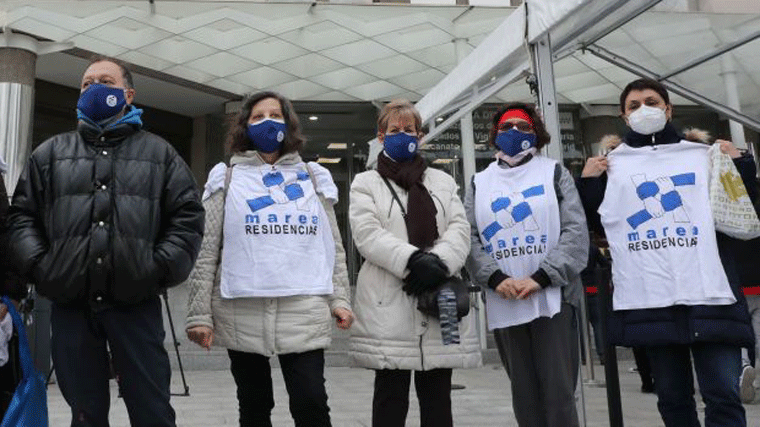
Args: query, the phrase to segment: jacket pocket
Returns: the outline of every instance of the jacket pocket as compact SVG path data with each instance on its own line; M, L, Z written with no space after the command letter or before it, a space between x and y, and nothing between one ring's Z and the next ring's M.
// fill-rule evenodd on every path
M80 252L75 248L66 246L62 247L55 246L50 248L37 262L31 271L38 293L54 302L63 304L85 299L86 267L84 260L86 256L84 252ZM83 255L71 256L71 253Z
M114 302L118 303L129 304L140 302L154 295L159 291L162 278L165 273L164 267L158 262L152 250L143 249L136 251L132 254L115 254L114 260L113 285L111 292Z

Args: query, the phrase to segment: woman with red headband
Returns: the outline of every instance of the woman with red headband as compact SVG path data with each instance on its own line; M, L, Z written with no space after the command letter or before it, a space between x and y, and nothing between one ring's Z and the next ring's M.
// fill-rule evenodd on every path
M584 213L572 176L561 164L540 154L539 150L550 142L550 137L534 108L528 104L514 103L502 107L493 118L489 142L498 149L495 161L474 176L465 198L465 207L471 227L471 252L467 262L468 269L477 282L485 285L488 325L494 333L500 354L511 383L514 411L519 427L573 427L579 425L574 395L579 369L579 358L576 315L582 290L579 274L587 262L589 241Z

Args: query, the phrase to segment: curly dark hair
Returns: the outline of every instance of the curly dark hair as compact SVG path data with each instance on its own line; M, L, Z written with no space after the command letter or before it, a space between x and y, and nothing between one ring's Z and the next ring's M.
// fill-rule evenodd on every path
M263 91L252 94L246 97L239 113L232 118L226 138L228 147L231 154L239 153L253 149L251 142L247 135L247 130L248 120L252 110L255 105L262 100L269 98L275 99L280 103L284 119L287 126L287 130L286 135L279 152L280 156L293 152L300 152L304 145L306 140L302 133L299 119L290 101L286 98L278 93L270 91Z
M495 143L495 139L498 132L498 123L503 114L507 111L513 109L518 109L524 111L530 118L533 123L533 128L536 135L536 148L539 150L550 143L550 136L546 129L542 120L539 116L535 108L532 104L518 102L514 102L503 105L495 114L492 119L492 125L489 136L489 143L492 147L496 147Z

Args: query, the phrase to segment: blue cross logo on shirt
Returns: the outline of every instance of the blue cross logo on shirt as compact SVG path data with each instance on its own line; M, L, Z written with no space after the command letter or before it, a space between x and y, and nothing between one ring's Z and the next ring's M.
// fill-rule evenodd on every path
M675 223L688 223L690 219L684 208L682 199L675 187L691 185L695 185L695 173L683 173L678 175L659 177L654 180L647 180L645 174L632 175L631 179L636 189L636 194L644 205L643 209L628 217L627 221L634 230L640 225L652 219L661 217L666 213L672 213Z
M304 196L304 190L298 182L286 185L284 185L285 179L280 171L265 172L262 177L262 181L265 187L269 189L270 194L247 200L247 202L252 212L254 212L275 204L281 204L296 201L300 201ZM296 181L306 181L310 179L308 172L304 171L298 171Z
M482 233L487 242L499 231L506 228L510 228L519 223L523 225L525 231L534 231L540 228L533 215L532 210L526 199L546 194L543 185L538 185L527 189L521 192L513 193L506 197L497 194L492 200L490 208L496 219L484 229Z

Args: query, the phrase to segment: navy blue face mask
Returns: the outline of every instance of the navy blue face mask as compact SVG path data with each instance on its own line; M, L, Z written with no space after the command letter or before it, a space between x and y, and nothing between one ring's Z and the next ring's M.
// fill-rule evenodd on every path
M264 153L272 153L280 150L281 145L285 138L287 130L287 126L284 120L280 120L268 118L247 125L247 134L255 149Z
M521 132L514 128L513 128L503 132L499 132L496 137L495 144L500 150L509 156L514 156L525 150L536 146L536 134Z
M419 143L419 141L416 135L411 135L403 132L399 132L394 134L385 134L383 142L385 153L392 159L398 162L403 162L413 159L416 153Z
M101 84L94 83L89 85L85 91L81 93L77 105L77 109L85 116L95 122L100 122L119 113L124 109L126 102L124 88L111 87Z

